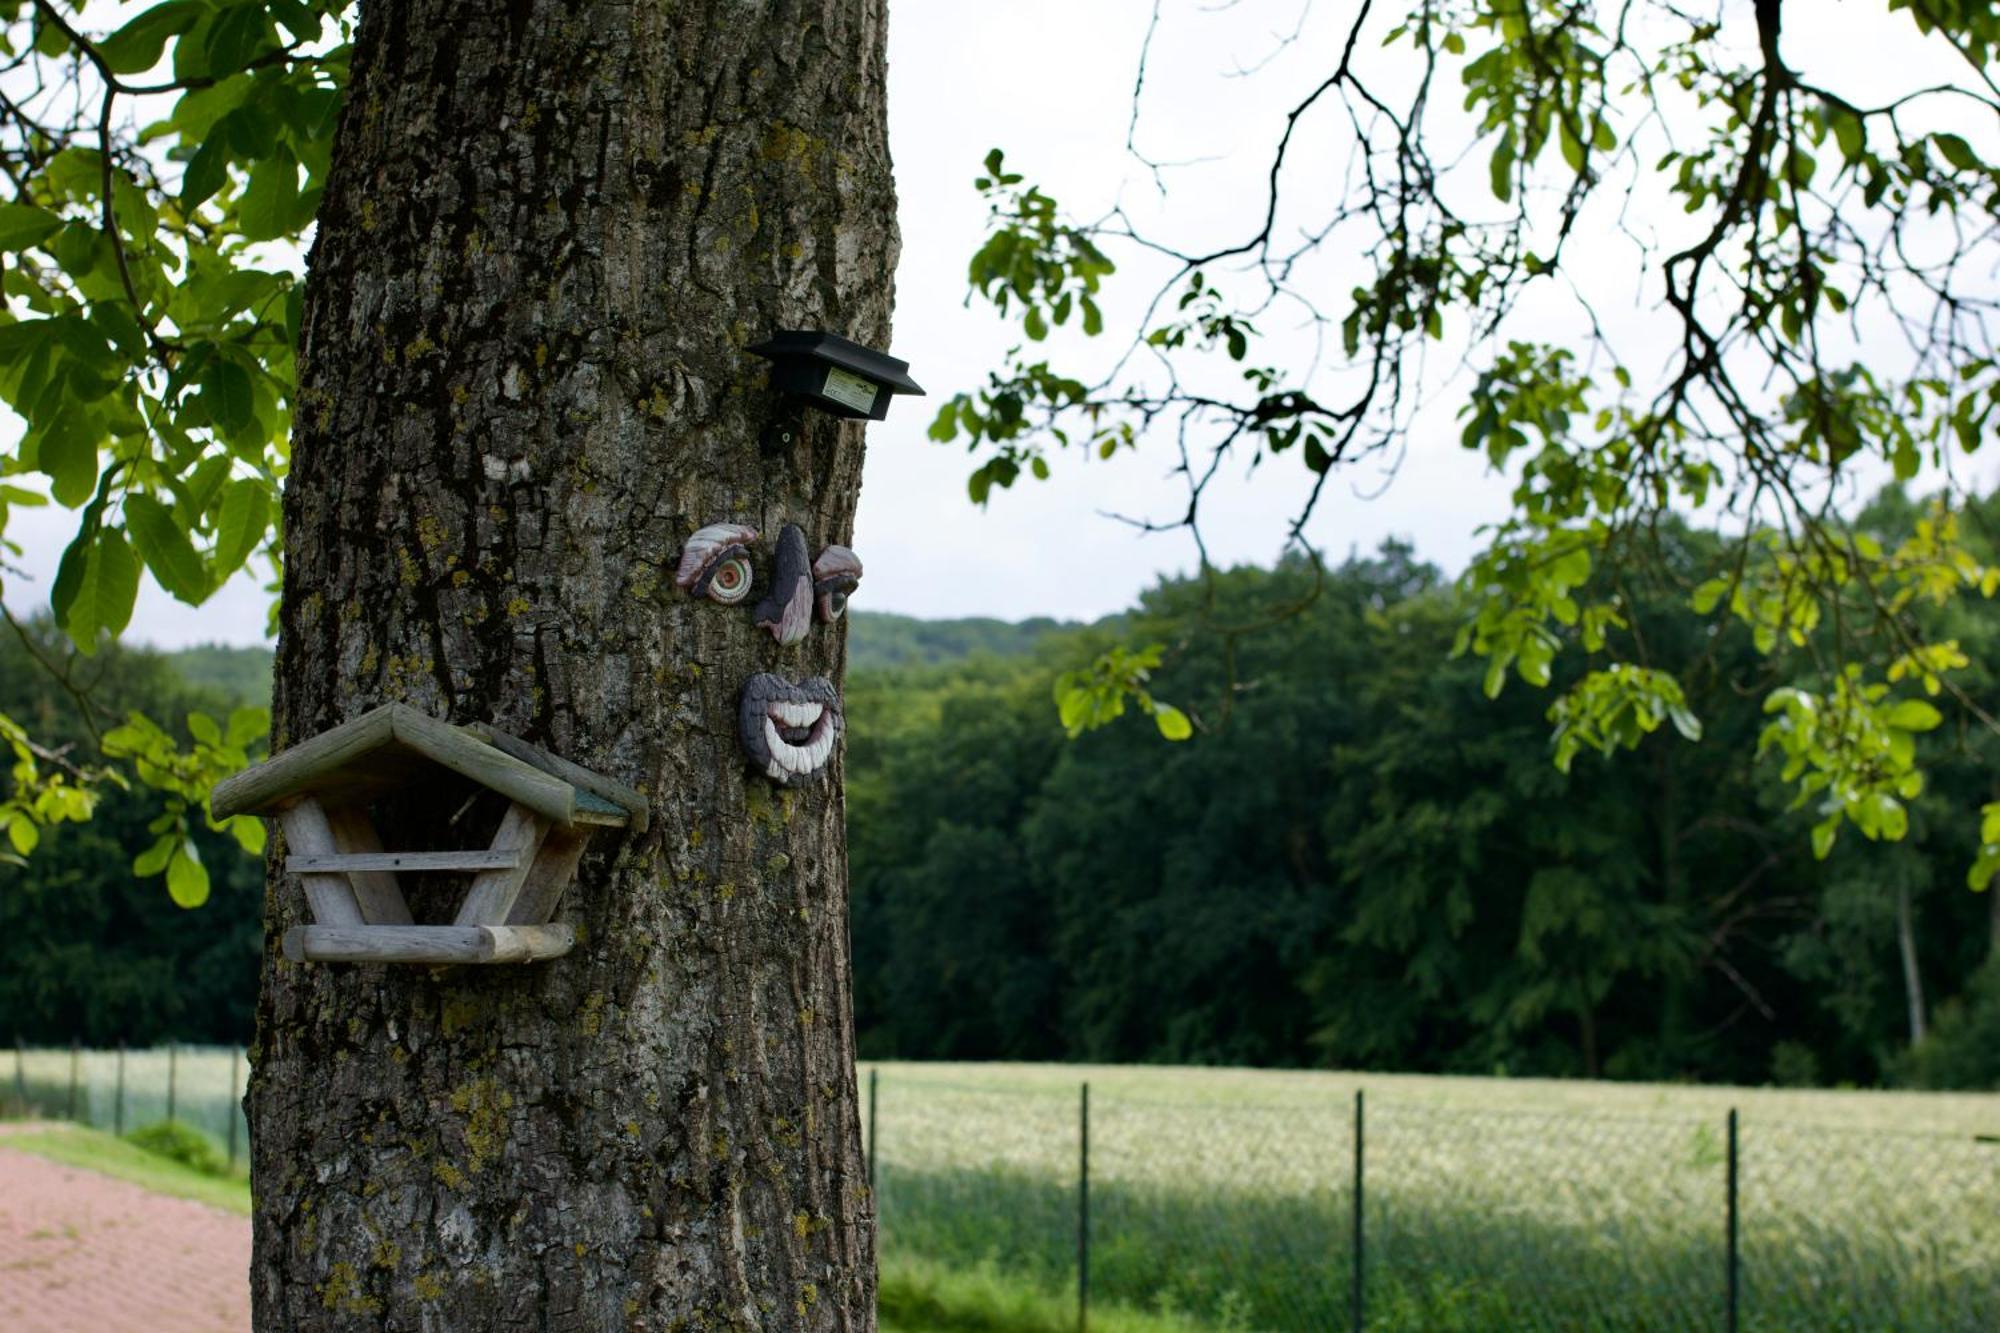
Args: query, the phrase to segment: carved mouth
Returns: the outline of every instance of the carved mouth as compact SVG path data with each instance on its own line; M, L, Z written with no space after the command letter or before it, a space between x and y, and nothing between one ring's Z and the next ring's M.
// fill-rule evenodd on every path
M754 769L779 785L798 785L816 778L828 765L842 734L843 720L837 694L829 680L821 677L794 684L770 673L759 673L746 681L739 713L740 737Z

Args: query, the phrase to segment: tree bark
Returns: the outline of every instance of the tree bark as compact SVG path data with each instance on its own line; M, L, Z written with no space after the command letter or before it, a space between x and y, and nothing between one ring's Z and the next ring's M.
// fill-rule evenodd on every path
M849 997L846 864L839 762L818 786L782 792L748 771L735 734L737 691L752 672L841 678L844 621L782 650L748 613L681 594L671 573L688 534L713 521L802 526L813 548L850 539L863 456L860 426L815 415L784 452L762 453L758 437L778 406L748 345L780 327L826 328L886 347L897 241L884 111L884 0L451 3L447 0L370 0L364 6L307 288L286 534L273 744L283 747L391 699L461 722L487 721L649 793L655 811L646 832L598 834L557 915L580 934L569 956L532 966L440 968L287 964L276 948L305 905L273 848L253 1085L254 1313L258 1329L866 1329L874 1327L873 1214L860 1157ZM445 784L376 809L390 847L480 846L499 812ZM447 918L455 880L413 889L418 920Z

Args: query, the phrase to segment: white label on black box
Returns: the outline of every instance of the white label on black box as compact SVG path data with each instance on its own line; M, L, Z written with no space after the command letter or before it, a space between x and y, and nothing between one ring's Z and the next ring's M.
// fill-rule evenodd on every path
M823 392L826 397L864 414L872 414L878 391L877 386L868 380L835 367L828 367Z

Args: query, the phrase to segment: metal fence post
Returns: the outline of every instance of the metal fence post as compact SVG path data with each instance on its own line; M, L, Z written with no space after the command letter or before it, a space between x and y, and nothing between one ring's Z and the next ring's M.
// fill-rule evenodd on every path
M169 1067L166 1106L166 1120L173 1121L176 1117L177 1065L177 1043L169 1041L168 1048Z
M1726 1328L1729 1333L1736 1333L1739 1326L1739 1277L1740 1259L1739 1236L1739 1166L1738 1111L1731 1107L1727 1121L1726 1267Z
M1354 1103L1354 1126L1351 1308L1353 1329L1358 1333L1364 1328L1365 1310L1364 1275L1364 1098L1362 1090L1356 1089Z
M230 1092L227 1107L227 1158L229 1168L233 1171L237 1163L238 1151L238 1120L240 1115L239 1096L240 1069L243 1057L240 1050L232 1046L230 1060Z
M69 1078L67 1101L67 1119L73 1123L78 1119L79 1074L80 1064L80 1040L73 1037L70 1055Z
M125 1095L126 1075L126 1043L121 1039L117 1049L115 1106L114 1115L114 1133L122 1137L124 1130Z
M1089 1281L1089 1086L1087 1081L1081 1085L1079 1130L1078 1253L1078 1328L1080 1333L1087 1329Z
M876 1186L877 1130L877 1088L880 1070L871 1068L869 1080L868 1103L868 1133L866 1155L866 1177L871 1199L874 1198ZM879 1227L879 1200L876 1206Z

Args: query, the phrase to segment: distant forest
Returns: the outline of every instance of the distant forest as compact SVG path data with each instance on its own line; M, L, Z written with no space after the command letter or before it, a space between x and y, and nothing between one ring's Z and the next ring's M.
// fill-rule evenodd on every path
M1661 589L1626 588L1653 663L1679 671L1708 737L1693 745L1663 730L1630 755L1580 758L1567 776L1549 762L1548 693L1511 684L1497 701L1482 695L1483 662L1450 656L1463 604L1439 572L1396 544L1318 574L1302 561L1159 585L1114 624L922 620L856 613L850 633L847 771L859 1041L866 1057L1215 1063L1803 1084L2000 1086L2000 899L1965 889L1977 806L1995 798L2000 740L1957 719L1922 740L1931 775L1904 842L1872 844L1846 829L1828 860L1812 859L1803 812L1771 766L1749 765L1770 667L1739 626L1694 619L1667 590L1713 550L1706 533L1661 531ZM59 830L24 870L0 868L0 1018L31 1041L246 1040L254 988L262 870L218 840L205 849L217 884L209 906L186 914L124 872L148 817L142 798L120 798L90 827ZM1197 718L1196 738L1171 746L1140 716L1070 742L1054 717L1052 677L1117 641L1167 644L1156 691ZM103 689L157 709L226 708L269 672L262 650L202 650L169 658L131 650L102 659ZM1989 712L2000 713L2000 607L1950 611L1972 666L1963 683ZM59 730L67 705L11 644L0 646L0 706ZM1892 493L1856 521L1889 537L1910 527L1912 507Z

